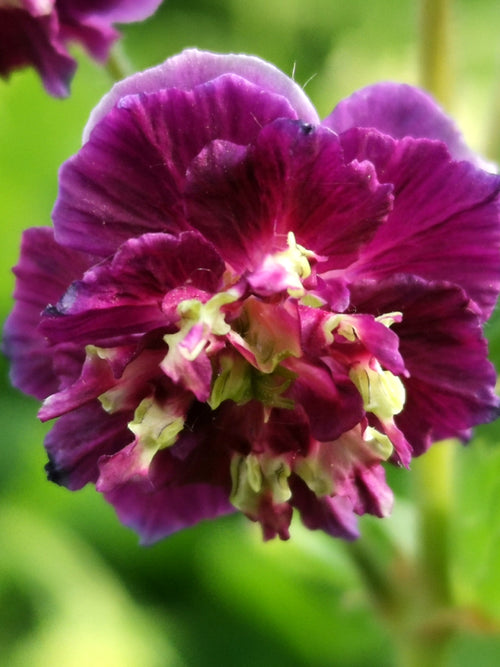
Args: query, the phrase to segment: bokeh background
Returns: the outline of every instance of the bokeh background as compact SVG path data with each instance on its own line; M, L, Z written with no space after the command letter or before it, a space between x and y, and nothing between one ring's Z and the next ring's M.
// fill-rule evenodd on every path
M74 494L45 481L43 439L48 427L36 421L37 404L9 387L7 361L0 358L0 664L10 667L77 667L89 665L112 667L304 666L313 667L387 667L394 664L390 636L370 601L346 545L294 523L290 542L262 543L258 528L238 515L198 526L152 547L139 547L136 536L118 523L113 511L91 487ZM419 3L408 0L310 0L306 3L295 0L166 0L156 15L144 23L123 27L123 46L134 70L154 65L186 47L253 53L276 64L305 88L323 116L339 99L362 86L382 79L419 83ZM78 149L82 130L90 111L111 85L109 74L76 50L80 63L68 101L49 99L33 71L16 72L8 83L0 81L0 319L2 323L10 310L13 279L9 269L17 260L21 232L25 227L50 224L60 164ZM479 428L471 446L458 447L454 463L450 574L456 598L475 619L453 640L450 656L451 667L500 665L500 552L500 425ZM470 144L491 159L500 159L500 49L499 45L500 5L497 0L457 0L454 5L449 107ZM361 519L362 539L383 548L388 534L402 554L415 551L415 515L411 472L391 470L389 480L398 493L393 517L385 521ZM492 358L500 369L500 317L496 316L488 326Z

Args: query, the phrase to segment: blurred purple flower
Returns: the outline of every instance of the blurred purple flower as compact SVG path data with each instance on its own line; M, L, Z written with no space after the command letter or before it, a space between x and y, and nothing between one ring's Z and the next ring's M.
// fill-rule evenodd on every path
M98 61L103 62L107 59L111 44L120 36L111 23L125 23L142 20L151 15L160 4L160 0L68 0L0 0L0 76L7 77L13 70L29 65L38 71L48 92L58 98L69 95L69 85L77 65L67 50L67 43L78 42Z
M82 149L62 167L53 229L39 227L25 232L17 274L16 303L5 329L14 385L44 401L39 417L44 420L60 417L46 439L49 478L74 490L92 481L115 507L120 518L149 543L185 526L238 509L262 525L264 536L287 538L294 506L307 526L350 539L357 536L356 515L368 512L382 517L391 511L392 495L384 479L384 461L406 466L436 440L454 436L467 441L472 426L496 418L495 371L488 361L482 327L494 307L500 284L499 177L482 170L451 122L425 93L405 85L382 82L343 100L323 123L300 87L269 64L248 56L223 56L191 50L116 85L92 113Z

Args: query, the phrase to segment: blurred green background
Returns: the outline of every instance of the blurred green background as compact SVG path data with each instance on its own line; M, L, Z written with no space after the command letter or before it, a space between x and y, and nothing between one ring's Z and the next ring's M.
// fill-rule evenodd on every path
M9 388L7 362L1 357L0 438L0 664L10 667L76 667L93 664L112 667L229 666L388 667L394 663L390 637L372 606L345 544L293 524L291 541L262 544L259 528L238 516L200 525L149 548L138 547L136 536L119 524L112 509L90 488L74 494L45 481L42 440L47 428L36 420L37 403ZM322 115L326 115L339 99L364 85L386 79L418 83L418 3L401 0L300 1L244 0L167 0L151 20L123 28L125 50L135 70L152 66L188 46L224 51L253 53L272 62L303 84ZM0 249L0 318L2 323L10 310L13 279L9 269L17 260L21 231L28 226L48 224L57 189L57 167L79 147L82 129L90 111L111 84L108 74L76 50L80 64L68 101L49 99L33 71L14 73L9 83L0 82L0 210L2 230ZM464 631L453 641L450 656L451 667L500 665L500 639L494 625L500 623L500 471L499 424L480 428L471 446L456 449L450 574L457 601L470 611ZM500 55L498 33L500 6L497 0L460 0L454 5L452 56L454 71L449 106L471 145L494 159L500 159L499 129ZM388 534L403 555L416 550L411 473L392 470L389 478L398 495L393 517L383 522L369 518L361 520L362 537L383 551ZM492 357L500 369L500 317L495 317L488 327Z

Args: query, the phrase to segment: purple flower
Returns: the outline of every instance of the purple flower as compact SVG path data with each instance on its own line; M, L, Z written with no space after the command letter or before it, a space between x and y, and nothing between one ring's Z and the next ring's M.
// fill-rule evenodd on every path
M345 99L322 123L301 88L269 64L248 56L223 56L191 50L116 85L92 113L82 149L62 167L53 229L34 228L25 232L17 275L16 304L6 326L5 347L12 360L13 384L43 401L41 420L59 418L46 440L49 478L74 490L93 481L122 519L149 543L178 529L238 509L262 525L264 536L287 538L293 507L298 509L306 526L349 539L357 536L356 516L368 512L382 517L391 511L392 496L383 476L385 461L406 466L436 440L455 436L466 442L473 426L496 418L499 405L482 329L495 304L500 285L499 177L483 170L450 121L426 94L408 86L382 82Z
M107 59L110 47L119 35L111 24L115 22L126 23L145 19L155 11L162 0L66 0L0 0L0 76L7 77L13 70L29 65L33 66L39 73L48 92L58 98L69 95L69 85L77 64L66 49L69 42L78 42L98 61L103 62Z

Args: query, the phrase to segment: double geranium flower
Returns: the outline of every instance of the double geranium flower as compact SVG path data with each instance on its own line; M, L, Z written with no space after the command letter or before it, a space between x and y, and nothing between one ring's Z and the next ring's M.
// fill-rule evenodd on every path
M76 68L76 62L70 55L67 49L68 42L79 42L99 61L105 61L112 43L118 38L119 34L111 25L116 22L125 23L141 20L152 14L160 4L160 0L0 0L0 76L8 76L12 70L28 65L34 66L39 73L48 92L57 97L68 95L68 86Z
M216 55L191 50L116 85L92 113L81 150L62 167L54 227L27 230L17 268L16 304L6 326L6 347L13 363L12 379L19 388L43 400L41 420L59 418L46 440L49 478L74 490L92 481L115 507L121 520L150 542L198 521L238 509L262 525L264 536L287 538L293 507L298 509L305 524L348 539L357 536L356 515L368 512L382 517L390 512L392 496L384 477L384 461L406 466L436 440L451 437L467 440L472 426L496 417L495 372L489 362L482 327L494 307L499 287L499 177L482 170L447 117L424 93L405 85L378 84L352 95L321 122L301 88L272 66L253 57Z

